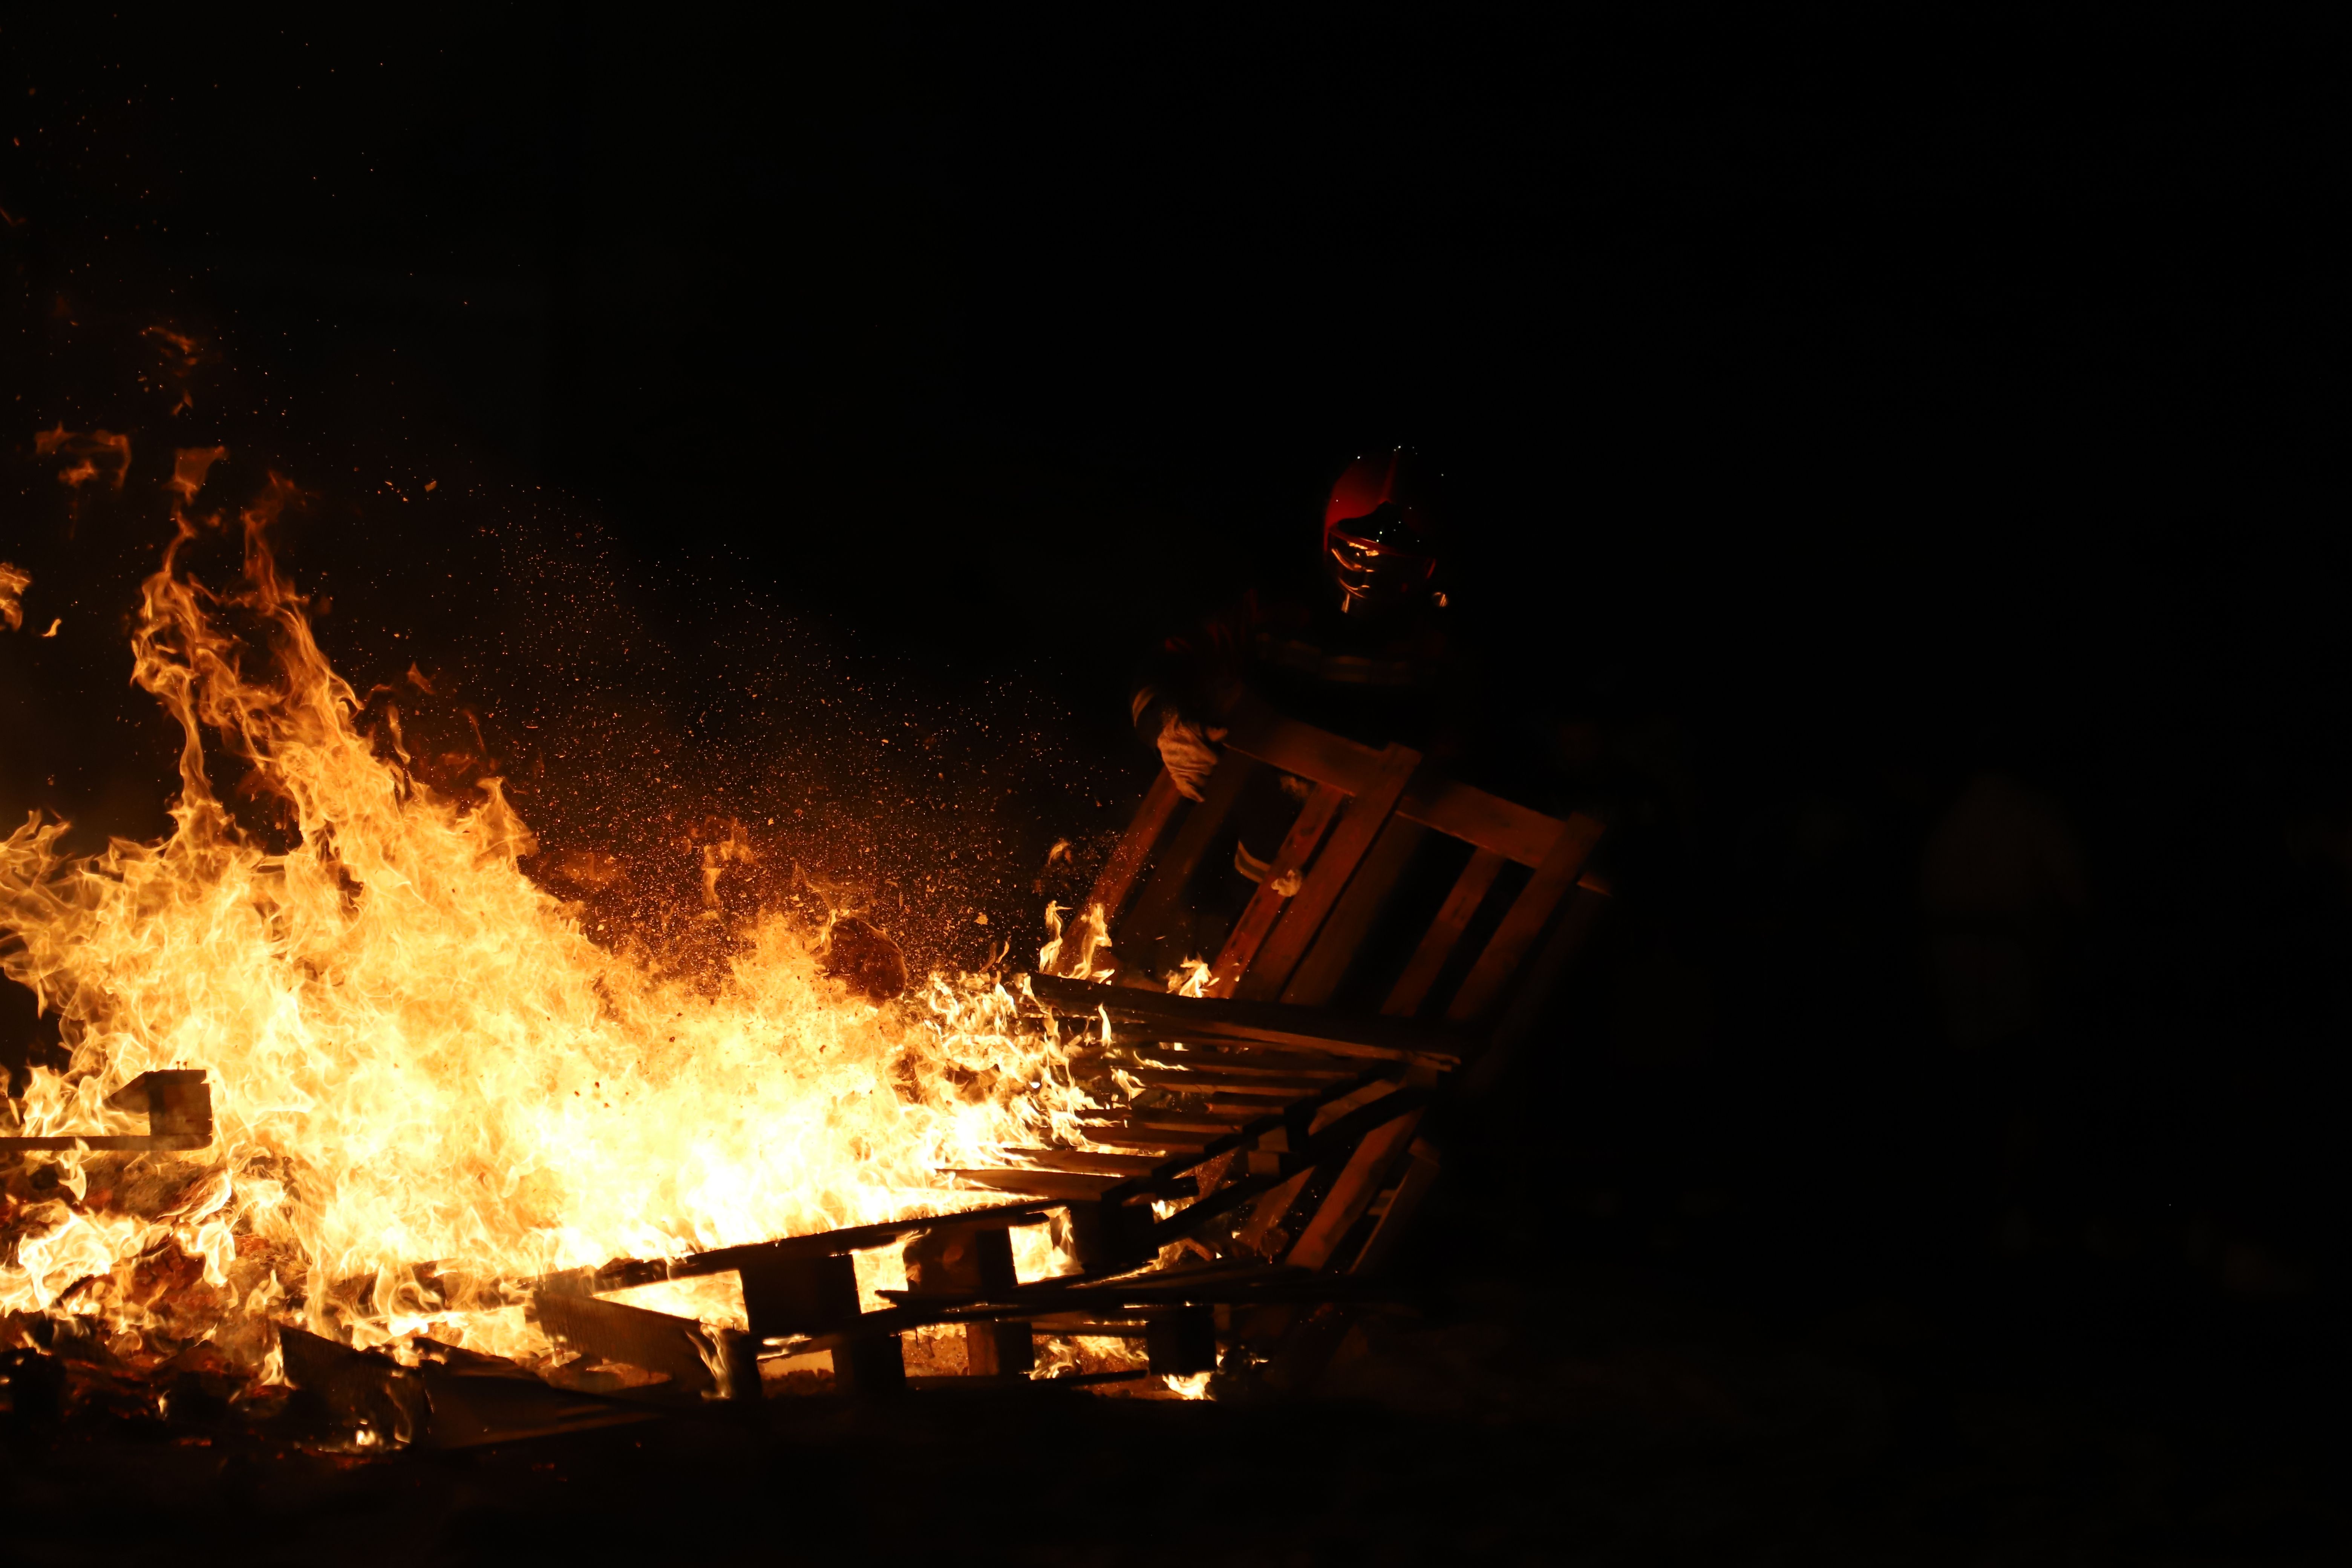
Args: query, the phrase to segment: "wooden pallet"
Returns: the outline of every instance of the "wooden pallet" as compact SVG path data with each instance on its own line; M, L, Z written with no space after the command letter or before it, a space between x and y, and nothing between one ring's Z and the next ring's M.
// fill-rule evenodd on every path
M1033 976L1032 993L1049 1011L1103 1018L1134 1061L1126 1070L1163 1102L1131 1114L1133 1123L1191 1119L1197 1126L1279 1105L1280 1134L1165 1144L1170 1158L1145 1184L1156 1200L1215 1166L1219 1182L1161 1228L1248 1193L1249 1215L1223 1245L1254 1245L1268 1263L1335 1276L1368 1273L1388 1254L1436 1173L1437 1148L1424 1134L1431 1112L1489 1084L1534 1025L1560 972L1586 935L1608 889L1586 869L1601 826L1582 814L1557 820L1436 773L1407 747L1375 750L1256 708L1238 714L1201 802L1188 805L1163 770L1095 884L1088 905L1111 937L1110 963L1171 926L1255 772L1272 768L1308 785L1294 822L1213 963L1199 999L1066 976ZM1372 1014L1339 1014L1327 1008L1433 833L1466 846L1467 857ZM1288 1306L1259 1311L1236 1331L1284 1381L1310 1383L1335 1341L1328 1315L1314 1336ZM1107 1187L1103 1202L1138 1201L1127 1188Z
M1024 979L1025 996L1048 1014L1108 1025L1120 1068L1155 1100L1083 1124L1090 1148L1005 1151L1019 1163L948 1173L1011 1199L966 1211L570 1273L538 1282L532 1311L552 1337L598 1360L643 1367L661 1384L631 1398L691 1403L761 1396L755 1357L830 1352L836 1389L868 1395L908 1389L901 1335L942 1325L962 1333L971 1378L916 1381L1012 1387L1034 1363L1034 1335L1080 1332L1142 1341L1151 1373L1192 1375L1217 1366L1221 1345L1244 1348L1276 1384L1304 1389L1319 1373L1439 1169L1432 1118L1488 1083L1533 1028L1557 977L1587 932L1607 889L1584 868L1601 830L1591 817L1552 818L1438 775L1402 746L1377 751L1258 710L1238 718L1202 802L1188 805L1161 772L1092 890L1116 953L1168 928L1255 771L1273 767L1310 786L1267 874L1211 964L1203 996L1044 973ZM1374 1010L1339 1011L1329 1005L1430 834L1467 846L1467 858ZM652 1280L729 1271L740 1277L750 1328L738 1337L598 1297ZM1025 1283L1013 1277L1011 1228L1057 1224L1077 1274ZM854 1255L886 1246L903 1248L908 1285L879 1310L861 1310ZM604 1418L567 1405L549 1421ZM1195 1243L1173 1267L1166 1249Z

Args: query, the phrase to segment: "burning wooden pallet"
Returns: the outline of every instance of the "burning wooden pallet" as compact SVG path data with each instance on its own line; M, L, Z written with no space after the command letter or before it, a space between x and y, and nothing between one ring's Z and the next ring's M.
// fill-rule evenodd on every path
M1087 1147L1010 1150L1019 1164L950 1173L1013 1196L1003 1205L655 1260L624 1260L535 1282L530 1310L551 1339L598 1363L640 1368L657 1382L515 1414L532 1431L642 1415L644 1405L761 1397L761 1363L828 1355L835 1389L867 1395L942 1382L973 1388L1028 1380L1039 1336L1089 1334L1142 1342L1139 1375L1194 1375L1242 1360L1284 1389L1311 1386L1436 1173L1443 1113L1487 1082L1534 1026L1559 972L1587 933L1606 889L1584 871L1601 826L1581 815L1559 821L1430 773L1408 748L1376 750L1260 711L1236 726L1202 802L1188 807L1163 771L1096 883L1089 911L1117 943L1148 939L1179 910L1255 769L1271 768L1309 784L1294 825L1194 996L1047 973L1025 977L1025 993L1044 1012L1091 1026L1140 1094L1129 1111L1085 1126ZM1327 1006L1430 835L1466 847L1466 858L1375 1015L1349 1015ZM637 1285L724 1273L740 1279L747 1327L727 1331L605 1298ZM446 1354L402 1373L436 1412L435 1386L459 1414L446 1441L482 1429L483 1359L461 1353L473 1379ZM1043 1280L1016 1278L1011 1231L1054 1225L1077 1272ZM908 1379L903 1337L919 1330L961 1336L962 1376ZM908 1279L879 1310L862 1310L855 1255L897 1247ZM352 1373L354 1353L319 1341L288 1358L294 1376L383 1392Z
M538 1369L425 1339L396 1358L288 1328L279 1337L289 1380L382 1438L458 1446L565 1431L763 1397L780 1369L821 1366L832 1389L861 1396L929 1386L1033 1386L1040 1341L1117 1340L1139 1352L1118 1368L1044 1380L1057 1385L1226 1371L1294 1391L1311 1387L1437 1173L1445 1114L1485 1085L1535 1026L1555 979L1589 929L1606 890L1584 871L1600 826L1583 816L1556 820L1437 775L1407 748L1379 751L1260 711L1238 721L1202 803L1187 805L1163 772L1098 878L1084 917L1117 954L1160 936L1192 900L1249 783L1269 769L1306 784L1296 820L1192 995L1069 949L1082 973L1036 973L1018 983L1025 1002L1087 1037L1079 1064L1126 1087L1127 1107L1082 1124L1082 1146L1005 1150L1006 1164L946 1173L970 1189L1003 1195L985 1206L658 1259L625 1259L508 1287L571 1364ZM124 1090L118 1109L147 1110L150 1133L16 1142L23 1148L191 1149L210 1139L209 1099L202 1072L150 1074ZM733 1330L611 1299L637 1286L723 1275L740 1283L744 1327ZM1378 1008L1334 1006L1377 928L1402 920L1412 941L1394 976L1377 975ZM1074 1272L1024 1280L1015 1268L1014 1231L1049 1226ZM857 1256L895 1248L907 1281L867 1306ZM1402 894L1433 853L1461 858L1433 912ZM908 1335L957 1350L909 1377Z

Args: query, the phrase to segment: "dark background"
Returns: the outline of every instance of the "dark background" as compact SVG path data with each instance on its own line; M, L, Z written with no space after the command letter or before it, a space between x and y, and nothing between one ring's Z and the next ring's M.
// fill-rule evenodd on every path
M4 552L37 573L27 619L68 618L51 644L7 637L0 806L153 833L169 759L121 668L119 616L161 539L162 447L224 439L236 485L279 468L315 497L284 539L296 574L329 597L320 635L363 690L415 663L470 705L551 852L620 851L639 918L661 925L662 847L732 816L894 914L920 963L977 963L1002 933L1033 942L1044 846L1115 825L1149 771L1121 730L1124 673L1147 637L1309 541L1323 485L1360 446L1411 439L1441 457L1456 486L1455 602L1507 704L1560 759L1560 795L1612 811L1620 896L1552 1053L1529 1065L1467 1154L1419 1268L1438 1280L1630 1267L1796 1334L1876 1301L1916 1314L1893 1356L1935 1432L1984 1377L2096 1400L2216 1453L2260 1437L2276 1468L2339 1384L2321 1326L2340 1308L2352 795L2341 491L2320 476L2340 426L2343 296L2329 272L2343 153L2302 70L2331 40L2121 15L2079 27L1711 20L1366 10L1333 18L1167 9L1051 22L907 6L838 16L575 16L496 5L371 36L297 26L10 21L0 32L10 464ZM1917 893L1922 844L1975 773L1991 767L2053 800L2081 849L2090 896L2029 1034L1966 1052L1937 1024ZM119 498L60 489L28 442L58 421L132 432L137 473ZM140 330L161 322L202 340L204 363L175 371Z

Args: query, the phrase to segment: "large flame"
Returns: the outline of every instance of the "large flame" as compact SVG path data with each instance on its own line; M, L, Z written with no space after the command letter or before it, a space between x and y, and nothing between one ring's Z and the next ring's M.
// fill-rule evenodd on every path
M516 865L532 840L493 778L471 804L438 798L370 746L352 689L331 668L265 542L267 524L292 492L282 481L242 514L243 575L226 591L202 585L184 559L217 521L187 514L213 453L186 453L180 466L175 536L144 589L132 640L135 679L180 724L180 791L167 838L76 858L60 849L63 824L36 816L0 846L0 963L60 1016L71 1067L35 1072L19 1110L26 1133L144 1130L103 1105L107 1095L147 1069L196 1066L210 1070L218 1131L214 1146L191 1156L57 1154L46 1178L17 1173L0 1199L0 1310L95 1316L123 1354L161 1356L204 1338L258 1371L274 1317L380 1340L431 1322L494 1351L529 1342L508 1281L625 1255L652 1256L968 1205L990 1195L951 1190L938 1170L991 1163L997 1146L1070 1134L1086 1102L1061 1048L992 978L933 979L907 1004L869 1005L822 973L800 930L772 918L745 931L728 973L692 980L599 945ZM212 776L234 766L283 804L277 840L240 826Z

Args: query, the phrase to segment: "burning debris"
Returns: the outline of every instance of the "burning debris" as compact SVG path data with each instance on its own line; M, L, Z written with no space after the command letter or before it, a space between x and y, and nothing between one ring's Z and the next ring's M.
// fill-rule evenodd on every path
M395 731L363 732L360 698L329 666L267 545L271 519L296 496L282 480L231 523L192 512L214 453L182 454L173 538L132 626L134 677L179 725L181 789L166 839L68 855L60 823L35 816L0 846L0 964L60 1019L69 1065L33 1070L0 1152L0 1320L19 1356L11 1399L47 1400L52 1354L81 1399L186 1388L262 1409L296 1384L358 1446L492 1441L814 1387L867 1395L931 1384L1133 1383L1198 1395L1216 1371L1309 1385L1435 1170L1444 1106L1508 1052L1589 922L1601 889L1580 872L1597 835L1435 777L1405 748L1378 752L1262 713L1238 723L1200 804L1187 805L1165 772L1036 976L910 977L889 934L847 906L816 928L771 913L746 927L723 975L692 980L600 945L517 865L536 845L493 776L460 803L417 778ZM1298 822L1219 953L1160 976L1123 973L1118 942L1146 952L1219 837L1243 776L1262 767L1300 781ZM1418 852L1467 855L1375 1017L1329 1006ZM733 830L703 853L705 900L756 852ZM243 548L233 586L200 583L194 555L232 532Z

